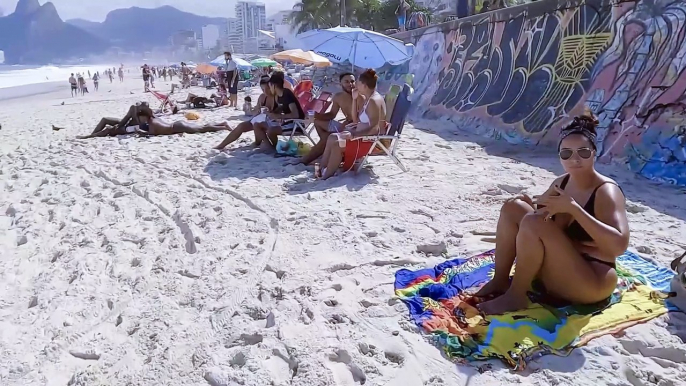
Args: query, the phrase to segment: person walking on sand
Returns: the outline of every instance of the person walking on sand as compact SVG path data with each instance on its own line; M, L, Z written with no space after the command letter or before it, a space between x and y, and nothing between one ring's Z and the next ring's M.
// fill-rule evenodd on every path
M108 69L108 74L110 82L111 83L113 83L113 74L112 70Z
M609 297L615 290L617 282L616 258L624 253L629 244L630 232L628 223L625 197L618 183L595 170L597 120L591 112L577 117L566 127L561 130L558 151L560 161L566 173L555 180L544 194L533 199L525 195L507 200L501 209L496 231L495 270L493 278L476 293L477 297L496 296L492 299L476 306L485 314L499 314L526 308L529 303L527 293L535 281L551 297L571 304L593 304ZM513 278L509 277L516 258L516 265Z
M118 75L119 77L120 83L124 81L124 74L123 69L121 66L118 71Z
M71 96L73 97L78 95L78 88L77 81L73 73L72 73L69 79L69 81L71 89Z
M94 85L94 90L97 91L98 91L99 83L99 76L97 72L95 73L94 73L92 78Z

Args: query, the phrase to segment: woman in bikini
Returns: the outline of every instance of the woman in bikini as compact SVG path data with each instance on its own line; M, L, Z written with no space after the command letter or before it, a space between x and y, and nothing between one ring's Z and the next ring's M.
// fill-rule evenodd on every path
M275 108L275 98L269 86L269 76L263 76L260 80L260 86L262 93L259 97L256 105L253 109L253 115L256 115L260 113L262 108L267 108L268 111L273 111ZM242 134L253 131L254 129L254 124L252 119L241 123L217 146L213 149L221 150L225 148L225 147L239 139Z
M373 145L372 142L364 141L353 138L366 136L379 135L386 127L386 107L384 99L376 90L378 77L373 69L367 69L359 78L352 92L352 99L357 101L359 96L365 100L362 109L358 112L354 103L352 113L353 123L347 125L343 131L328 137L321 164L324 168L319 176L318 165L315 165L315 176L327 179L334 175L343 163L343 171L350 170L358 159L367 155Z
M495 299L480 304L479 308L486 314L498 314L528 307L527 292L534 280L539 280L548 295L575 304L592 304L609 297L617 285L615 261L628 247L629 231L624 194L615 181L599 173L594 166L596 151L596 128L598 121L590 114L576 117L572 123L562 130L558 150L562 165L567 173L556 179L547 191L533 200L526 195L508 200L502 207L497 227L494 278L477 292L476 296L497 295ZM509 275L516 257L515 272L511 282Z

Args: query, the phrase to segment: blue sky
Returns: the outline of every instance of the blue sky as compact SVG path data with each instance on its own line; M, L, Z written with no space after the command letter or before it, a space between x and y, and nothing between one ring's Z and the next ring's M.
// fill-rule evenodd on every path
M52 0L63 20L75 18L81 18L94 21L103 21L108 12L114 9L136 6L144 8L153 8L165 5L169 5L184 11L191 12L199 15L227 17L233 16L236 0ZM266 6L268 16L281 10L290 10L297 0L261 0ZM0 7L6 15L12 13L16 6L17 0L0 0ZM47 0L38 0L43 5Z

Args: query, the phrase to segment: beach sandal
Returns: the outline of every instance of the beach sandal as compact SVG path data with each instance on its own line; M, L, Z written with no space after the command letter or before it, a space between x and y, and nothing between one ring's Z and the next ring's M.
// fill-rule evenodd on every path
M670 302L680 309L682 312L686 312L686 252L671 262L671 268L677 273L672 279L670 283Z

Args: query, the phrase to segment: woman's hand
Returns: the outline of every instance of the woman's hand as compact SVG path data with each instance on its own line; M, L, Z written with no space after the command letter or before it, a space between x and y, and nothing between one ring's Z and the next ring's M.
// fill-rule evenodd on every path
M506 202L511 202L516 200L520 200L524 202L532 207L534 207L533 199L526 194L523 194L518 196L507 199Z
M546 207L540 211L547 214L547 218L559 213L563 213L572 214L578 207L578 205L574 199L568 194L557 186L553 186L556 194L548 194L536 197L533 203L537 205L542 205Z
M354 102L358 99L359 95L359 91L355 88L353 88L352 93L352 98L353 102ZM353 104L354 107L354 103Z

